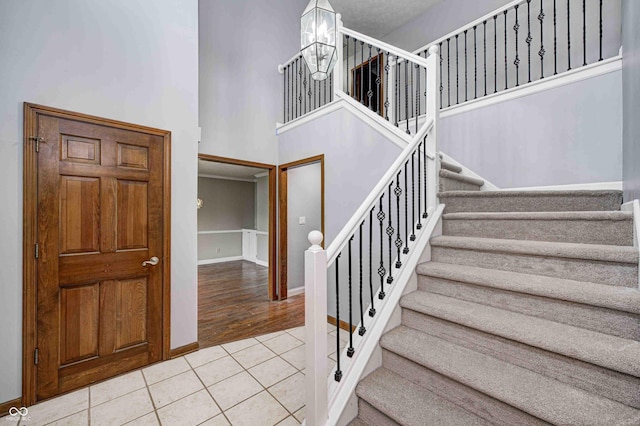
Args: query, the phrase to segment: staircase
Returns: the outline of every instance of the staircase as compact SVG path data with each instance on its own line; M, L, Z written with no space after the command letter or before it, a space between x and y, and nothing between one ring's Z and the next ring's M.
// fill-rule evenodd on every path
M474 425L479 424L522 425L554 424L567 425L640 425L640 292L638 288L638 250L632 247L632 214L619 211L622 195L616 191L513 192L450 191L458 185L458 189L479 189L482 183L462 182L457 166L444 162L440 177L444 189L438 196L446 206L443 217L443 235L431 239L432 261L417 266L418 290L401 297L402 324L381 337L382 366L363 379L356 388L359 413L353 425Z

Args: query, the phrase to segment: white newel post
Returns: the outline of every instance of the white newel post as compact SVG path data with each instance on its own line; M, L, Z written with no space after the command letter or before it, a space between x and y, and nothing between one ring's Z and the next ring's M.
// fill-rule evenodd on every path
M311 246L305 253L305 340L306 352L305 394L306 404L305 413L307 426L325 426L328 416L327 371L327 253L320 245L323 239L322 233L318 231L311 231L308 237Z
M438 204L437 192L439 187L439 177L440 163L438 139L438 125L440 108L439 91L440 78L439 61L439 49L437 45L434 45L429 48L429 55L427 59L427 74L426 91L432 95L427 97L427 116L432 116L434 120L433 128L426 140L426 145L427 151L435 154L435 158L428 168L427 182L430 189L427 194L427 204L429 208L435 208Z
M344 63L343 60L343 35L341 31L343 24L341 17L341 14L337 13L336 16L336 45L337 61L334 67L332 75L333 77L333 99L336 100L336 93L343 90L343 74Z

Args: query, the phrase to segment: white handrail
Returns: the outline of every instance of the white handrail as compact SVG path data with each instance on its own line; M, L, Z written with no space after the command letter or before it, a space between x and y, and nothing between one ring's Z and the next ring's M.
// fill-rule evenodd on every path
M430 132L434 125L434 117L429 117L409 143L372 190L344 227L332 242L327 249L327 266L331 265L337 256L343 249L346 245L350 237L355 231L363 219L369 211L377 202L380 196L387 188L388 183L394 178L398 170L411 155L423 138ZM435 159L435 153L431 152L426 152L427 157L432 160Z
M423 67L427 67L427 62L425 58L420 57L415 54L391 45L358 32L344 27L342 27L339 31L344 34L355 38L360 41L382 49L382 50L391 54L396 57L400 57Z
M285 67L292 63L297 59L302 57L302 54L299 52L295 53L290 59L283 63L278 65L278 72L283 75Z
M439 38L413 51L414 55L429 49L431 46L439 44L441 42L445 41L449 38L455 37L456 34L459 34L480 24L496 15L514 7L515 6L526 2L526 0L515 0L471 22L470 23L458 28L442 37Z

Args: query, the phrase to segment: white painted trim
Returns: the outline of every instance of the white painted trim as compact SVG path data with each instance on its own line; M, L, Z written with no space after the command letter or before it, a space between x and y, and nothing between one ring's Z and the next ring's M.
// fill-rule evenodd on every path
M410 243L410 255L405 261L400 274L395 277L394 283L386 297L381 301L375 295L377 315L373 318L365 316L365 325L367 332L364 336L360 336L356 333L353 334L353 346L358 348L352 358L347 357L346 349L340 354L341 366L343 377L341 382L335 382L334 378L335 366L328 378L329 396L329 415L327 425L338 425L343 412L347 406L350 399L367 366L369 359L375 351L387 324L393 316L395 309L406 287L410 282L416 266L441 218L444 208L444 204L440 204L436 210L429 210L429 218L424 230L419 234L417 240Z
M490 182L485 178L479 175L445 153L441 151L440 153L443 157L443 160L456 165L462 168L461 175L483 180L484 184L480 190L483 191L489 191L500 190L497 186Z
M484 107L553 89L609 73L618 71L622 69L622 56L617 56L606 60L542 79L503 91L488 95L453 106L441 110L440 117L443 118L462 113L475 109Z
M293 129L323 116L331 113L343 107L340 99L334 99L334 100L310 112L288 122L283 124L281 123L276 123L276 137L280 134Z
M268 235L268 232L264 231L255 231L257 235Z
M198 231L198 235L213 234L217 234L236 233L242 233L242 230L211 230L207 231Z
M218 258L214 259L210 259L198 260L198 265L205 265L212 264L229 262L233 261L244 260L242 256L231 256L233 257Z
M202 177L207 178L225 180L236 181L249 182L254 183L257 181L254 179L240 178L234 177L230 177L217 175L203 174L198 174L198 177Z
M260 266L268 267L269 266L267 261L263 261L258 259L256 259L255 263Z
M305 287L303 286L287 290L287 295L288 297L297 295L305 293Z
M640 200L636 199L623 204L622 203L621 210L626 211L633 212L634 224L634 246L640 250Z
M545 186L528 187L508 188L501 188L496 190L507 191L541 191L554 190L558 191L581 190L622 190L623 181L613 181L609 182L586 183L578 184L555 185Z
M260 173L254 175L254 176L256 179L268 176L269 175L269 171L265 171Z

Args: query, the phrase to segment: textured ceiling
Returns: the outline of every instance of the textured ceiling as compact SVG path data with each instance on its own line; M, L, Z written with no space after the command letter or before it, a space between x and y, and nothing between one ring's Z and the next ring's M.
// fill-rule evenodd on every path
M443 0L329 0L332 6L336 12L341 14L343 22L346 27L362 33L371 37L380 38L386 35L410 21L417 16L423 13L432 6Z
M267 169L263 169L215 162L200 160L198 162L198 175L207 175L225 177L231 178L252 180L255 179L255 175L267 171Z

